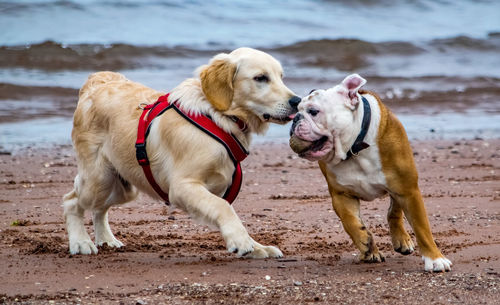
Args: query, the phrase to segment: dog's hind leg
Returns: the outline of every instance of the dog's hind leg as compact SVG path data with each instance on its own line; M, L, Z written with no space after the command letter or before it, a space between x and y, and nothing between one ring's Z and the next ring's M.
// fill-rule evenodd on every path
M115 172L111 165L102 157L97 157L94 162L79 163L79 174L75 177L74 190L64 197L64 214L69 241L71 254L96 254L97 250L86 230L84 224L84 214L85 210L102 210L106 205L106 201L112 192L116 177Z
M97 250L85 228L84 221L84 216L85 208L80 205L79 202L80 185L81 183L79 175L76 175L74 183L74 189L63 197L64 216L66 224L66 229L68 234L70 251L71 254L97 254Z
M390 230L391 237L394 250L404 255L410 254L414 252L414 245L410 236L407 232L404 227L403 211L401 206L391 197L390 207L388 211L387 218Z
M451 270L452 263L440 252L433 238L423 200L419 189L417 187L402 195L391 194L394 198L394 202L401 206L408 221L412 227L416 237L418 245L424 261L426 271L432 271L439 272Z
M117 174L112 186L112 190L104 205L101 206L93 211L93 220L95 235L95 245L100 246L106 244L111 247L119 247L124 246L122 242L116 239L110 228L108 220L108 211L111 206L125 203L135 199L137 197L138 193L137 189L127 181Z

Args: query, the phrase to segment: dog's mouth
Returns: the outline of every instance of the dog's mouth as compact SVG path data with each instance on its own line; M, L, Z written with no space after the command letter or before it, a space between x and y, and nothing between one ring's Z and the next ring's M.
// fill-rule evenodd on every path
M325 143L328 141L328 137L326 136L324 136L319 139L313 142L312 143L309 150L313 152L319 151L324 148Z
M309 141L301 138L292 132L290 137L289 144L292 150L299 155L299 157L312 161L316 161L324 158L331 153L335 151L335 148L332 140L328 136L324 135L313 141Z
M308 152L315 152L319 151L324 147L326 142L328 141L328 137L327 136L323 136L318 139L314 141L310 141L304 140L298 137L294 134L291 135L289 142L290 146L295 153L300 154L298 155L302 157Z

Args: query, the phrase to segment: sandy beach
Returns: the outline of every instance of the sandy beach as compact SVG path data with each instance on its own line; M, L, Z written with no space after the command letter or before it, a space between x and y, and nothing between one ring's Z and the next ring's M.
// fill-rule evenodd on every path
M392 250L385 216L389 203L387 198L362 203L362 217L373 233L378 246L386 256L386 262L378 264L359 264L356 250L331 207L327 186L316 164L300 159L284 144L260 144L253 147L250 157L244 161L244 184L234 207L253 237L261 243L279 246L286 256L282 259L251 260L238 258L226 252L223 241L218 232L192 221L188 215L143 196L136 201L113 209L110 213L110 224L117 237L126 244L122 249L99 248L99 254L90 256L70 256L62 217L61 196L70 190L76 170L74 154L70 145L51 149L27 148L14 154L0 155L1 233L0 252L0 303L45 304L49 303L150 304L235 304L319 303L360 304L497 304L499 300L500 278L500 214L499 161L500 141L476 139L455 141L412 141L414 155L420 175L420 185L436 242L444 253L453 263L453 271L440 274L425 274L419 252L404 257ZM87 229L91 230L91 215L87 215Z

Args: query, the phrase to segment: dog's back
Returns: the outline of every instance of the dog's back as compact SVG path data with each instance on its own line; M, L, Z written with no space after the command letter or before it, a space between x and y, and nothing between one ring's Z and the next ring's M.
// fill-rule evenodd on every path
M138 103L142 102L149 103L154 102L162 93L135 82L129 80L119 73L105 71L91 74L80 90L79 95L79 100L74 115L72 135L72 139L78 155L80 151L79 147L91 148L102 145L110 128L110 125L130 121L130 126L135 124L141 112L137 110ZM128 138L130 133L135 128L131 128L124 136Z
M91 95L95 90L99 88L103 85L112 82L122 81L124 82L128 81L122 74L114 72L108 71L104 71L91 74L86 81L79 91L79 98L85 97Z
M385 105L377 94L373 92L365 90L360 90L360 95L368 94L372 96L377 100L380 111L380 122L378 126L377 143L380 152L379 155L381 164L386 173L386 178L394 191L402 193L409 189L418 188L418 174L416 169L410 144L404 127L394 113Z

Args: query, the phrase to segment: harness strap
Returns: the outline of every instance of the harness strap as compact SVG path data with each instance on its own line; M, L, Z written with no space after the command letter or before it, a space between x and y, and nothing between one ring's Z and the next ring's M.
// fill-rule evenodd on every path
M235 170L233 174L231 186L227 189L223 197L230 204L232 204L238 195L241 188L242 180L243 173L242 172L241 166L239 162L235 162Z
M360 132L356 139L351 147L351 149L347 152L345 161L353 156L358 154L362 150L368 148L370 145L363 141L368 131L371 119L371 109L370 105L368 101L365 97L361 96L363 104L364 110L361 128Z
M139 163L142 167L147 180L160 197L169 205L168 193L164 192L156 182L152 173L146 149L146 140L149 133L152 121L158 116L162 114L169 109L172 108L184 118L222 144L226 149L230 157L233 161L235 168L232 179L232 183L225 193L223 198L231 204L236 198L240 190L242 181L242 171L240 162L244 160L249 154L237 139L233 135L226 132L219 127L208 117L204 115L186 113L177 107L175 102L170 104L168 101L169 94L160 97L154 104L147 104L140 107L143 111L139 119L137 139L135 144L136 150L136 157ZM240 126L240 122L234 121Z
M249 154L246 150L241 144L233 135L226 132L217 125L208 117L204 115L194 115L184 112L177 107L176 107L174 102L173 108L183 117L197 127L225 146L233 162L240 162L244 160Z

